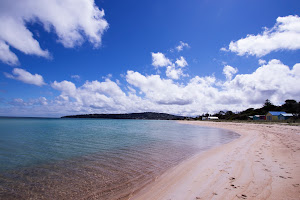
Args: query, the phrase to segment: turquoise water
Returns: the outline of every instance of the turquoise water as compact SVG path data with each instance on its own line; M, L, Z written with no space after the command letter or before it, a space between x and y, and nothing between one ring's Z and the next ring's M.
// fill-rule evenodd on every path
M125 199L165 171L197 153L221 144L229 142L238 137L235 133L218 129L181 124L174 121L129 120L83 119L52 119L0 118L0 199L75 199Z

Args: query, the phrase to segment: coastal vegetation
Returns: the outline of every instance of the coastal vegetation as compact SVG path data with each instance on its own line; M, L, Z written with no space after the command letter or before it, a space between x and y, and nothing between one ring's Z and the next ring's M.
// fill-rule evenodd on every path
M278 106L274 105L271 101L267 99L261 108L253 109L255 108L249 108L243 111L239 112L234 112L229 110L227 111L220 111L214 114L210 114L208 113L200 115L196 117L179 116L165 113L148 112L136 113L114 114L90 114L74 115L64 116L60 118L88 118L111 119L123 119L158 120L201 120L205 117L216 117L221 120L235 120L233 121L242 120L247 120L251 119L251 116L259 116L266 115L270 111L280 111L293 114L293 116L288 121L292 122L299 121L300 113L300 103L295 100L291 99L287 99L284 104Z
M289 99L285 100L285 103L281 105L277 106L271 103L271 101L267 99L261 108L253 109L255 108L249 108L245 110L240 112L226 111L219 111L219 112L212 115L208 114L208 113L200 115L201 116L196 117L196 119L202 119L202 117L213 116L217 117L222 120L249 120L249 116L260 115L265 115L270 111L282 111L288 113L293 113L293 117L288 121L292 121L299 120L300 112L300 102L295 101L297 100Z
M182 116L178 116L164 113L146 112L142 112L144 113L134 113L116 114L91 114L75 115L65 116L61 118L91 118L110 119L142 119L161 120L182 120L186 118Z

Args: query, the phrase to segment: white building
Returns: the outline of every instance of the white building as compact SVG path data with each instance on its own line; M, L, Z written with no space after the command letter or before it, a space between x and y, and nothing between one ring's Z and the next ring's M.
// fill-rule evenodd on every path
M220 118L216 117L211 116L207 117L202 117L202 120L218 120Z

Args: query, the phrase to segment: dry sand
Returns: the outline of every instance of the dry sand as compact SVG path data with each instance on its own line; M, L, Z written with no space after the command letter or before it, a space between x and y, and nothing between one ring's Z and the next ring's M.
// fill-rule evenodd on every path
M300 127L295 126L239 123L213 122L191 121L189 122L179 122L197 125L221 128L231 130L241 135L240 138L229 143L207 151L194 157L165 173L150 185L135 195L131 200L167 200L224 199L279 199L281 200L300 199Z

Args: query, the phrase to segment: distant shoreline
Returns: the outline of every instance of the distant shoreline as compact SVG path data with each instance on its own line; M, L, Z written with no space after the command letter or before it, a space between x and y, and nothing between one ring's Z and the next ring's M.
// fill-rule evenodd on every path
M103 119L135 119L154 120L182 120L186 118L186 117L169 114L165 113L148 112L145 112L141 113L133 113L113 114L88 114L74 115L64 116L60 118L84 118Z

